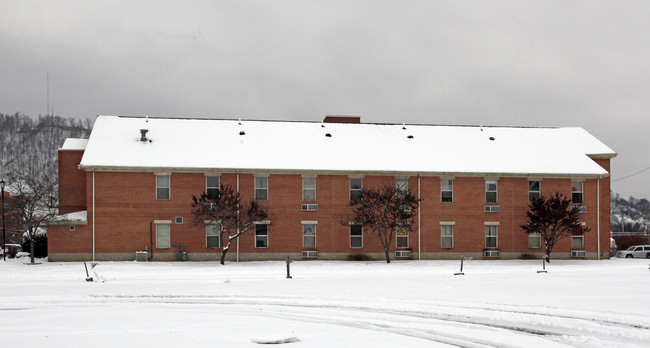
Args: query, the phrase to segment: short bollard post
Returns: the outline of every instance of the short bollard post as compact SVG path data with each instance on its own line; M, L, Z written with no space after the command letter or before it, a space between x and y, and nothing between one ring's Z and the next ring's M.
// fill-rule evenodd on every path
M547 255L543 255L542 260L543 270L540 270L536 272L538 273L547 273L547 272L545 268L546 259Z
M454 275L464 275L463 270L463 264L464 258L461 254L461 261L460 268L460 272L454 273Z
M286 267L287 273L286 278L288 279L292 279L292 276L290 274L290 264L292 261L289 255L288 257L287 255L286 260Z

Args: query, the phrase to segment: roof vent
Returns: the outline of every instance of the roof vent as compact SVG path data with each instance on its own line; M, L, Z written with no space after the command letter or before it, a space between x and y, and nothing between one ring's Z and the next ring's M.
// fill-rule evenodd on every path
M496 139L493 137L489 137L489 140L493 141Z
M325 137L331 137L333 136L329 133L327 133L326 132Z
M245 130L244 132L243 130L239 132L239 135L245 135Z
M415 137L412 135L408 135L407 137L408 139L412 139Z
M140 141L143 142L147 142L148 140L146 136L146 135L148 131L148 129L140 129L141 136Z

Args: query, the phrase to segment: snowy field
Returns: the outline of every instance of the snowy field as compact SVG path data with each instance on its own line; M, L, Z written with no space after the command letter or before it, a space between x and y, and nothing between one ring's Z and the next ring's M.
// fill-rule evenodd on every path
M555 260L547 268L548 274L537 274L542 262L538 260L487 261L465 261L464 275L454 276L459 269L459 261L335 262L321 261L298 261L291 264L292 279L287 279L285 262L211 263L99 262L90 274L96 281L87 283L83 263L44 263L40 265L23 265L24 258L0 263L0 314L2 318L2 342L21 347L263 347L262 343L274 343L284 347L650 347L650 259L616 259L600 261Z

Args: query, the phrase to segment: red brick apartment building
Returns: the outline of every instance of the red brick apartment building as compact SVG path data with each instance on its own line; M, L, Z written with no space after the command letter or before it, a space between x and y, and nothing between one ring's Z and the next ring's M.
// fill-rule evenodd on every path
M543 255L543 243L538 236L525 234L520 226L525 222L530 197L558 192L571 196L582 211L583 221L592 231L561 241L554 250L554 258L608 258L610 229L610 160L617 154L582 128L538 128L380 124L365 124L357 117L328 117L322 122L301 122L151 118L98 116L89 140L68 139L59 151L60 221L48 227L49 261L98 260L135 260L137 251L153 260L179 260L179 247L186 251L190 261L219 260L219 245L212 226L192 224L191 211L192 196L225 184L237 189L244 199L264 200L271 218L257 225L255 231L242 236L229 250L228 260L259 260L292 258L345 259L349 254L364 254L381 260L384 254L378 240L355 227L341 224L352 214L348 204L355 190L388 184L405 185L422 199L414 232L397 236L392 246L392 257L416 259L493 258L519 258L524 254Z

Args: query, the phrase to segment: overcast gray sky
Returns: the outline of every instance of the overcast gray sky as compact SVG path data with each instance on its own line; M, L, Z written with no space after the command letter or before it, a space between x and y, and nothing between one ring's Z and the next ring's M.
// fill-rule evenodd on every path
M94 117L99 114L299 120L319 121L327 114L360 115L365 122L541 126L581 126L620 154L612 162L613 191L625 196L650 198L650 170L622 179L650 166L650 1L214 1L0 1L0 113L20 112L33 116L47 113L47 77L49 73L49 102L55 114L70 117Z

